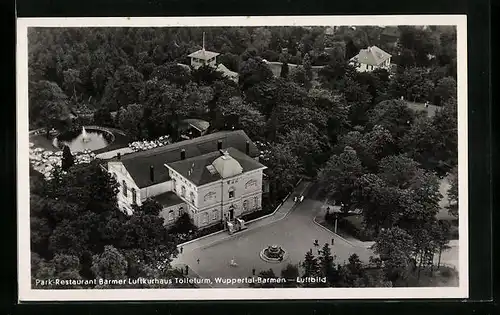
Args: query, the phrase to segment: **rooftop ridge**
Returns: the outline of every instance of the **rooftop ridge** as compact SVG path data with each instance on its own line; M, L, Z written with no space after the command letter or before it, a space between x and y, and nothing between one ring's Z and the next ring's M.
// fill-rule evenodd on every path
M230 131L221 131L192 139L180 141L164 146L144 151L135 152L124 155L121 158L121 160L127 160L132 159L137 157L158 155L172 150L179 149L185 146L189 145L198 144L210 141L219 137L226 136L230 134L241 134L247 137L246 133L242 130L232 130Z

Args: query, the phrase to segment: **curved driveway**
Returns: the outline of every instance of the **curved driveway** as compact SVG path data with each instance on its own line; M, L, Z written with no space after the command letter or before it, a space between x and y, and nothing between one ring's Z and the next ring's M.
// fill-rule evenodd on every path
M183 246L183 252L173 261L173 265L181 265L188 264L200 277L213 279L217 277L232 278L244 278L252 275L252 269L256 268L256 274L263 270L273 269L277 276L281 271L288 263L297 264L303 260L306 252L311 249L317 255L317 248L313 244L314 240L318 239L320 246L328 242L331 246L331 239L335 238L332 251L336 258L336 262L341 264L347 261L349 256L354 253L358 254L361 260L367 262L373 252L365 247L347 241L318 225L312 220L318 215L324 215L321 201L315 200L317 189L315 185L311 185L306 197L303 202L292 207L287 215L279 212L283 209L290 208L294 194L289 198L275 216L279 218L269 218L249 224L249 229L230 236L224 233L188 244ZM288 252L288 256L282 263L269 263L262 260L258 254L265 246L276 244L283 247ZM310 183L304 183L298 186L297 191L303 190ZM237 267L229 266L232 259L237 263Z

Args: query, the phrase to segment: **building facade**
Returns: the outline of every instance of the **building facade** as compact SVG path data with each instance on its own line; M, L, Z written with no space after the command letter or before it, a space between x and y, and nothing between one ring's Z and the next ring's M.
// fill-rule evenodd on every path
M242 130L220 132L146 151L119 156L107 162L108 170L121 186L118 195L118 204L121 210L129 215L133 214L133 204L140 206L146 199L152 198L158 201L163 208L160 214L164 219L166 225L174 223L176 219L184 213L188 213L197 227L202 228L218 223L231 222L245 214L262 209L263 172L266 167L259 163L259 151Z

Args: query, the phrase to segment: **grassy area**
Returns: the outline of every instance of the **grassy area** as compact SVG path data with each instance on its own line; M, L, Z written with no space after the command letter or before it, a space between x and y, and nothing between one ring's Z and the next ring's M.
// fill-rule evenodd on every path
M373 237L372 233L364 228L362 215L348 215L343 217L338 220L337 229L337 233L343 237L348 239L353 238L357 239L361 241L373 241ZM335 231L334 220L330 221L321 220L320 224L332 231Z
M421 103L415 102L406 101L408 107L416 111L423 111L427 112L428 116L429 117L433 117L435 114L438 109L439 111L439 107L434 105L429 104L428 108L425 107L425 103Z

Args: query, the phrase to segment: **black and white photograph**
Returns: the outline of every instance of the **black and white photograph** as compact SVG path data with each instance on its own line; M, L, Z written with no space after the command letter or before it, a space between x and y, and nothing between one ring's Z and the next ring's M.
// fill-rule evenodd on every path
M19 290L20 300L179 300L413 298L464 298L468 296L467 199L467 37L465 16L394 16L351 16L119 18L18 19L17 63Z

